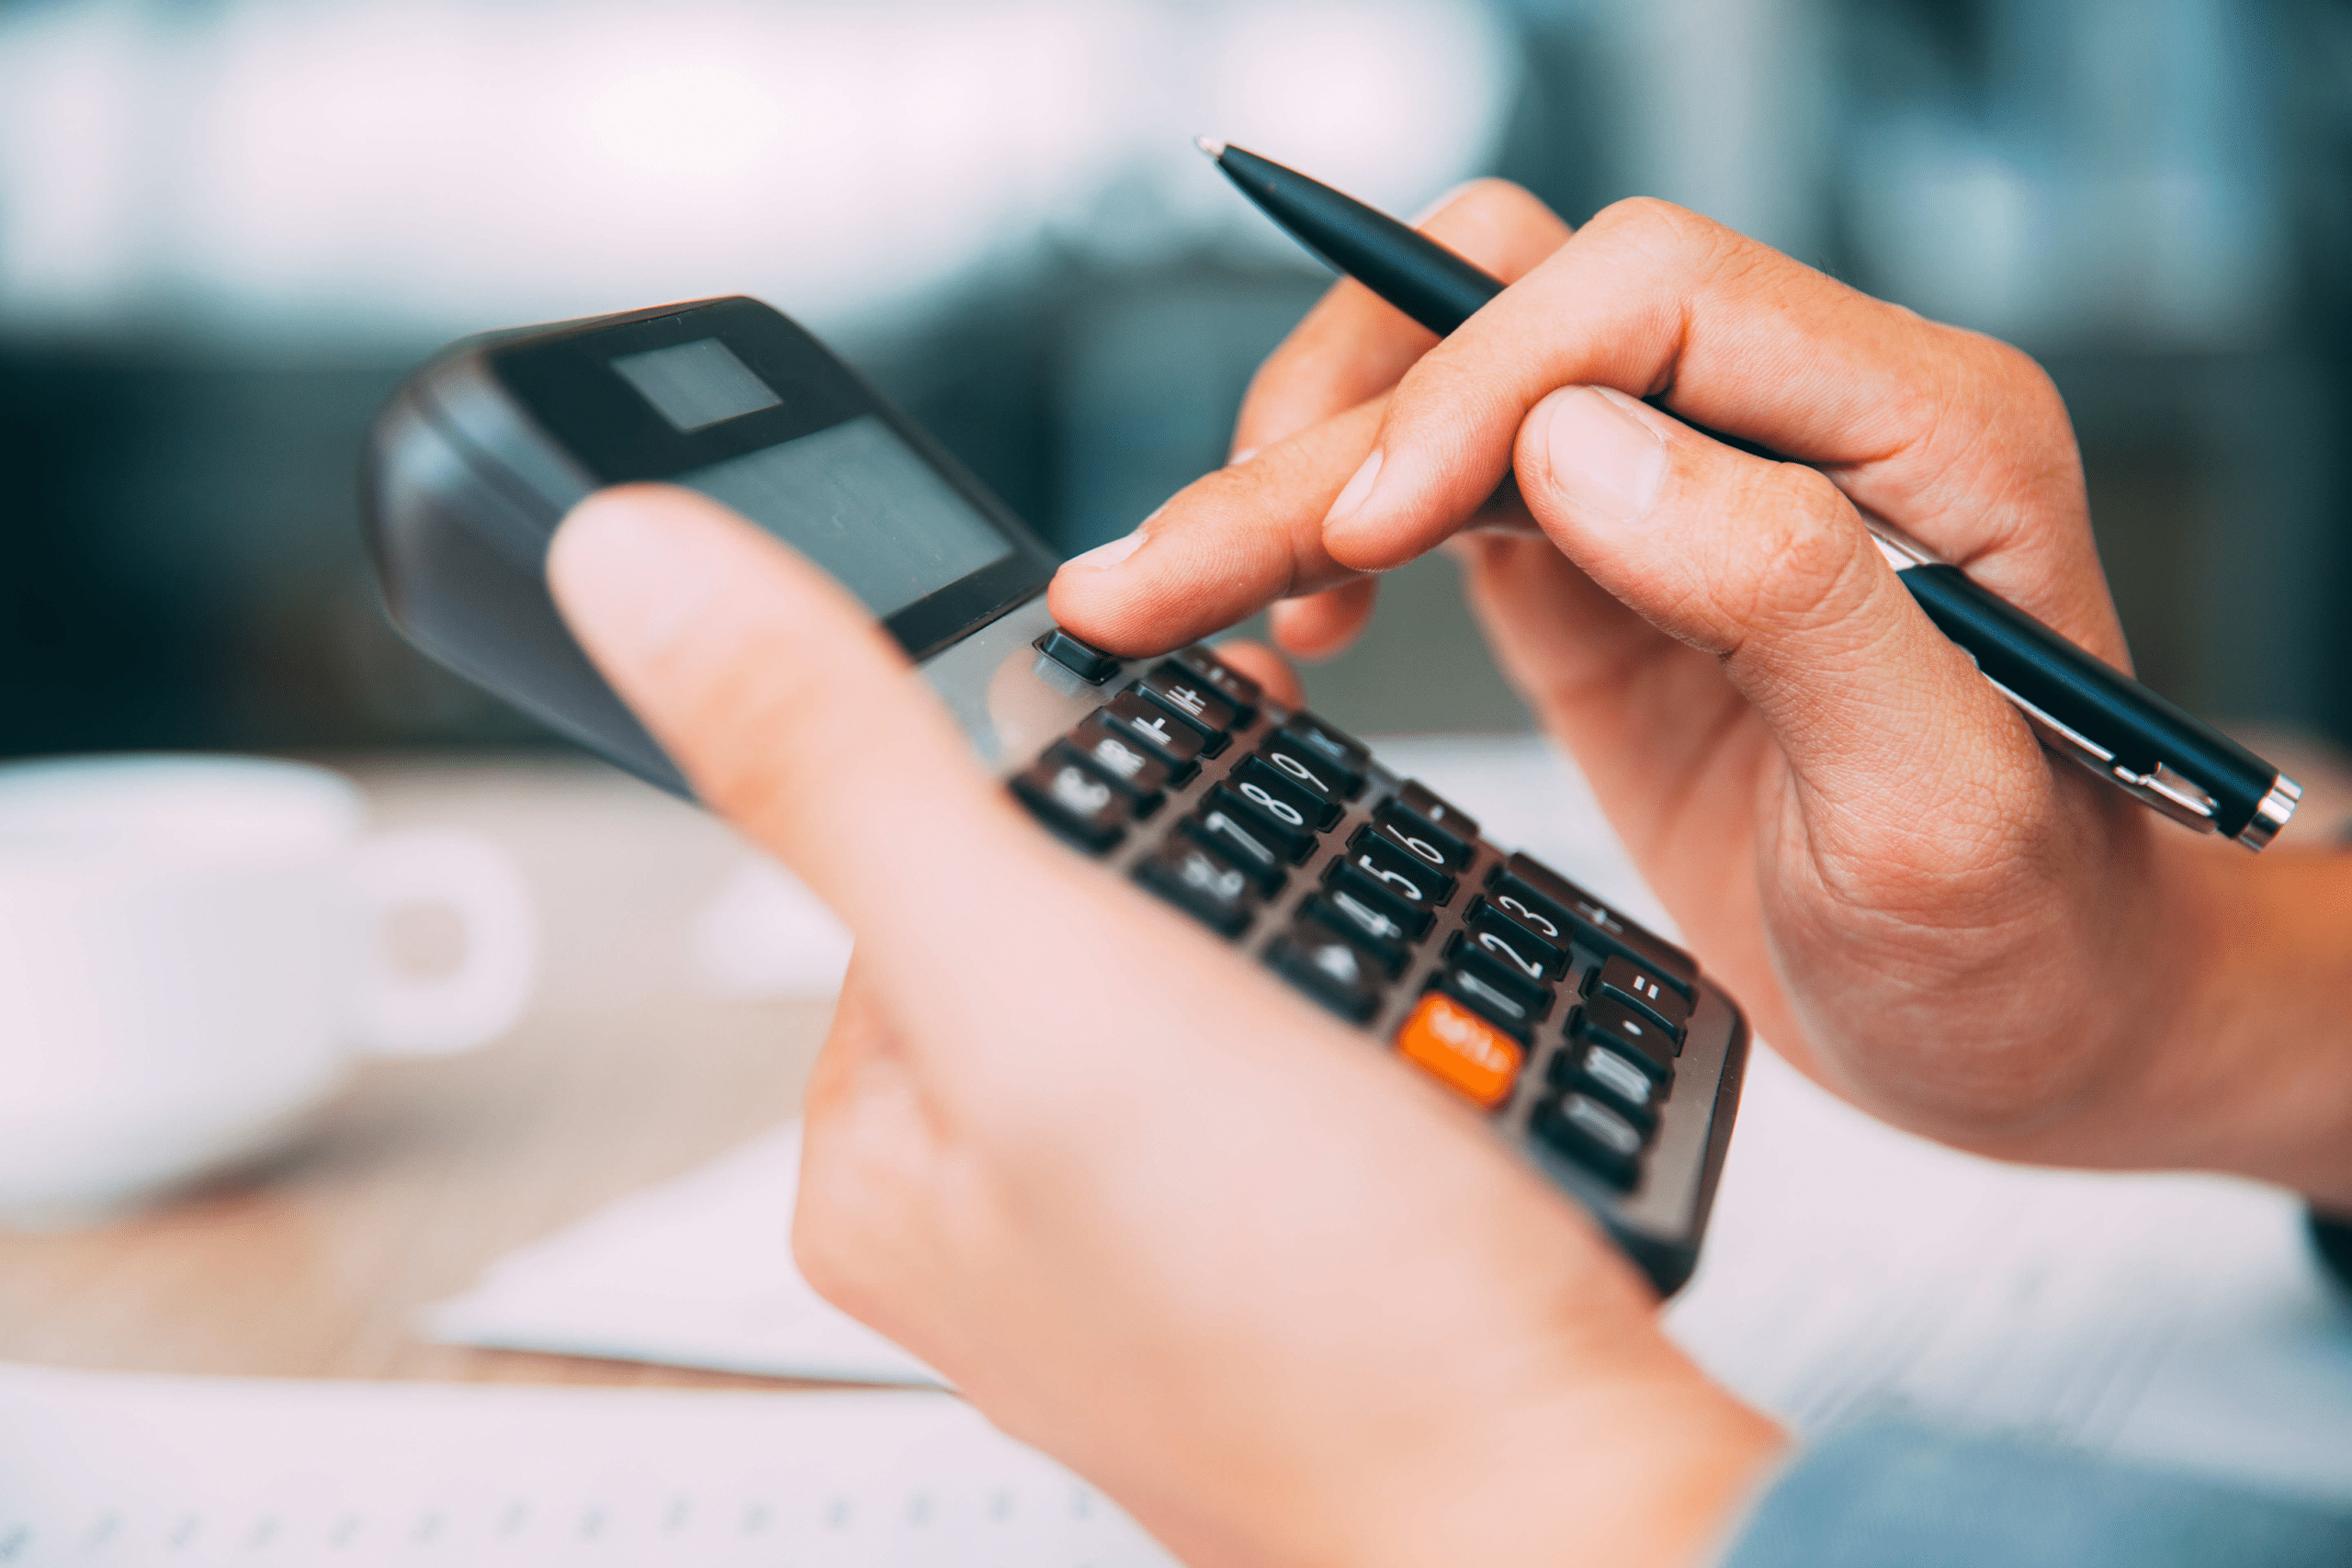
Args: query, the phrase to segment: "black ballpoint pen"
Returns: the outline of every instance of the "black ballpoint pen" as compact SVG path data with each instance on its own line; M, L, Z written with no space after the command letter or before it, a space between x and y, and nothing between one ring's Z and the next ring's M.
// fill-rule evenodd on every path
M2228 835L2253 851L2266 847L2294 813L2301 787L2269 763L2001 599L1874 518L1864 524L1908 591L1938 628L1970 655L1989 681L2024 715L2043 744L2194 829ZM1197 143L1245 195L1306 247L1440 336L1450 333L1506 288L1501 281L1405 224L1300 174L1240 149L1203 138ZM1703 433L1752 454L1788 461L1757 444L1701 427Z

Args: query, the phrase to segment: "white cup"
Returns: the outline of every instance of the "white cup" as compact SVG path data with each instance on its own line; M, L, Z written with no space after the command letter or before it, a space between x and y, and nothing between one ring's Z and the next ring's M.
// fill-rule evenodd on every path
M270 1149L334 1089L354 1055L433 1055L468 1049L504 1032L528 1000L536 967L536 918L521 880L503 852L471 834L431 829L364 837L364 799L351 782L324 769L260 759L156 755L62 760L0 766L0 1219L32 1226L79 1222ZM465 957L451 973L413 978L396 971L381 936L384 914L404 905L445 905L464 929Z

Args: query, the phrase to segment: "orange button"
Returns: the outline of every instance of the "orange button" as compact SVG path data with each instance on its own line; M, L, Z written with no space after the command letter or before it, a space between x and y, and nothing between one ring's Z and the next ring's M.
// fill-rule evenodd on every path
M1396 1041L1401 1053L1452 1089L1483 1107L1492 1109L1509 1096L1524 1057L1517 1043L1448 997L1434 992L1423 998L1401 1026Z

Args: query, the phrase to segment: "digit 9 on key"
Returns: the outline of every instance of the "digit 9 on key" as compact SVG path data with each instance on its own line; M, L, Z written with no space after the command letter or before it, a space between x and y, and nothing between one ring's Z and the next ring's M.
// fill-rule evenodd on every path
M1054 624L1045 596L1058 558L930 436L804 330L764 304L735 297L482 336L453 345L403 381L372 427L362 491L368 540L394 622L426 653L640 777L684 796L686 781L573 643L545 587L546 547L562 516L600 487L641 479L684 484L730 506L837 578L895 638L997 778L1042 829L1190 923L1170 929L1280 978L1409 1072L1434 1082L1598 1219L1662 1291L1674 1290L1695 1265L1735 1116L1747 1037L1737 1010L1683 952L1539 863L1493 846L1461 806L1384 766L1369 746L1320 716L1280 704L1204 647L1128 660Z

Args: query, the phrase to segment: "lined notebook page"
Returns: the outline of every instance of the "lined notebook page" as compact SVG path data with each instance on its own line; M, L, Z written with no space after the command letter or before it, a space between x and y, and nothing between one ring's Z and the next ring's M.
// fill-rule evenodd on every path
M0 1564L425 1563L520 1565L590 1563L1000 1565L1005 1568L1167 1568L1172 1560L1101 1495L1043 1457L997 1432L954 1396L926 1392L733 1393L164 1378L0 1367Z

